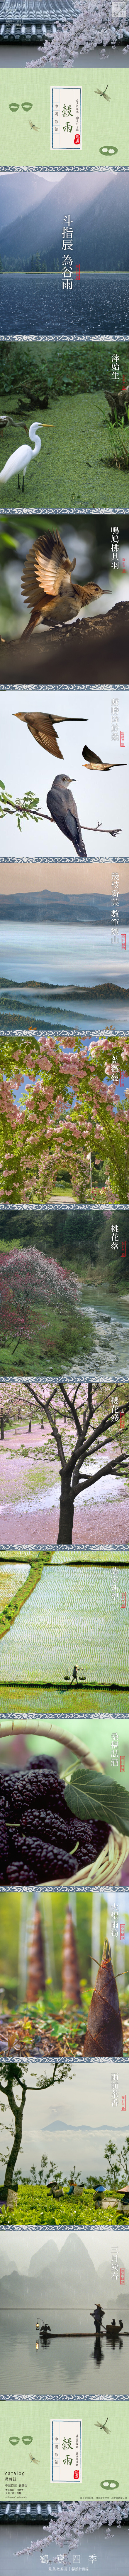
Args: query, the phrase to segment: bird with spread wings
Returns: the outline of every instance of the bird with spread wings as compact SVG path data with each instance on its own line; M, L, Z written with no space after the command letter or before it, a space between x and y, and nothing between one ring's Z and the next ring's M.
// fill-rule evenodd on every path
M50 612L58 615L58 602L61 606L61 618L64 610L65 614L71 610L73 615L73 601L75 606L75 611L95 598L100 597L100 587L90 580L85 584L80 583L72 584L72 575L76 565L76 556L71 560L68 556L63 540L56 527L54 532L49 529L37 536L26 557L21 579L21 591L28 608L30 607L29 632L33 630Z
M52 757L55 750L60 763L63 759L63 755L58 741L55 716L40 710L38 715L36 711L29 713L18 710L16 713L16 720L26 724L32 735L42 749L47 750ZM90 769L110 772L114 765L110 762L102 761L98 753L93 752L86 744L83 748L83 757L85 766ZM58 729L62 722L62 716L58 715ZM115 768L121 764L115 763Z
M63 761L63 755L59 746L56 728L56 717L41 710L38 715L36 712L28 714L29 713L18 710L18 714L16 713L16 720L24 722L39 746L49 752L52 757L56 753L59 760ZM58 726L62 719L58 718Z

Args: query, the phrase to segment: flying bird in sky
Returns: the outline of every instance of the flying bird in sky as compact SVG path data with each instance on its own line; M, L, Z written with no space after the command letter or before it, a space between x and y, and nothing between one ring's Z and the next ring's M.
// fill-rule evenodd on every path
M52 758L55 751L59 761L63 762L63 755L59 746L56 728L56 718L47 713L29 713L18 710L15 717L16 721L26 724L37 744L48 752ZM73 838L78 855L88 857L82 841L76 806L72 797L68 798L68 789L71 782L65 777L62 784L61 793L60 827L68 837ZM51 818L59 822L59 811L57 812L57 792L55 801L56 807L55 815L53 800L55 790L58 786L58 780L53 782L50 802L50 795L47 796L47 806L51 812ZM109 827L109 836L114 838L120 835L120 827ZM93 767L110 766L110 764L97 763L96 758L89 755ZM74 818L74 829L71 831L71 821L67 819L68 813L68 804L70 813ZM63 796L63 814L65 811L65 820L62 819L62 794ZM102 827L98 822L95 832L100 831ZM58 728L63 719L58 716ZM76 825L76 835L80 833L80 841L75 835L75 823ZM64 800L64 789L66 789L66 794Z
M34 738L41 748L45 748L52 756L56 752L58 758L62 761L63 755L58 745L58 740L56 730L56 719L49 714L42 714L41 709L39 715L35 713L29 715L18 710L16 714L16 720L24 722L27 726ZM57 722L61 722L61 717Z
M75 801L72 796L71 789L71 782L68 776L63 775L63 781L59 780L59 776L55 777L52 787L47 796L47 807L54 821L65 836L73 842L76 853L80 856L86 858L87 854L82 839L81 830Z
M99 755L92 751L90 747L83 745L83 757L85 766L90 769L110 772L113 767L120 767L121 764L113 763L102 760Z

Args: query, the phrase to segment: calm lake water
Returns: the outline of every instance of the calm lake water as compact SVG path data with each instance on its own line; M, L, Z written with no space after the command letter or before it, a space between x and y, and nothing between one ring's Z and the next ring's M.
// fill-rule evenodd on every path
M0 335L4 337L23 334L37 338L43 335L52 337L79 337L103 334L117 337L122 332L125 336L129 329L129 272L116 274L107 271L106 276L99 272L83 275L78 285L73 278L72 291L63 290L62 276L18 273L4 273L0 275Z
M83 2337L77 2333L76 2338L65 2330L64 2337L57 2332L46 2352L40 2344L36 2355L36 2315L31 2312L25 2327L21 2314L16 2325L12 2312L11 2322L4 2314L2 2301L1 2391L5 2393L22 2395L23 2386L26 2394L44 2398L57 2396L83 2397L96 2397L98 2372L96 2350L94 2339L94 2328L90 2330L87 2337L83 2331ZM121 2350L117 2342L114 2352L103 2333L99 2366L99 2398L103 2395L128 2396L129 2380L128 2342L121 2338Z
M24 919L20 917L19 905L19 920L1 917L0 932L1 962L1 975L23 986L31 976L53 988L53 997L56 985L62 988L76 985L82 989L106 981L113 982L124 986L129 984L129 925L126 931L126 950L121 956L121 929L118 935L118 946L112 946L111 927L97 923L87 923L84 918L70 921L66 917L62 920L50 919L32 917L28 919L26 909Z

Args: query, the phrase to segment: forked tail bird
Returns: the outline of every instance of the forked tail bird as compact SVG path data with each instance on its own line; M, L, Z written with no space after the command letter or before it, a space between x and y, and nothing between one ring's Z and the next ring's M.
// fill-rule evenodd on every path
M90 769L109 773L111 769L122 766L120 762L115 764L108 761L102 760L100 756L93 751L86 743L83 747L83 758L85 766Z

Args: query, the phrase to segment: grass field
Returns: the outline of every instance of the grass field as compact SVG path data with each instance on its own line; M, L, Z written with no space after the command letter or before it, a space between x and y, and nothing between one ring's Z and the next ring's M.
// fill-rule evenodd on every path
M118 1597L113 1595L112 1565L86 1563L80 1552L73 1567L73 1580L71 1589L71 1563L67 1549L61 1551L61 1564L57 1556L42 1566L41 1576L37 1580L38 1569L32 1570L24 1587L24 1601L21 1609L17 1591L16 1604L6 1608L6 1619L2 1608L0 1651L0 1683L19 1683L19 1671L22 1684L31 1681L32 1685L72 1685L73 1671L76 1663L78 1685L91 1681L91 1687L100 1682L112 1688L114 1679L123 1688L123 1649L124 1653L124 1680L128 1688L129 1648L129 1569L126 1561L125 1592L122 1597L124 1628L121 1613L121 1568L118 1577Z
M104 390L86 391L60 394L60 399L49 397L48 411L39 411L39 433L41 437L41 453L27 468L23 495L22 490L22 469L20 476L20 490L18 490L18 475L12 476L7 484L0 487L1 509L8 507L48 509L90 509L108 508L114 511L128 508L128 474L119 463L123 445L123 428L114 429L111 455L109 413ZM17 416L10 403L10 422L8 404L8 418L6 427L0 435L0 472L13 449L28 440L28 424L26 413ZM129 425L124 430L124 447L129 465ZM118 450L118 465L115 462L115 450Z

